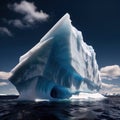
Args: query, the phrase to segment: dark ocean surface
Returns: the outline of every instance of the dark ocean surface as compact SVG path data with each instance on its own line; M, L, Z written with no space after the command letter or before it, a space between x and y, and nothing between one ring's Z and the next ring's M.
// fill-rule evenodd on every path
M70 101L52 102L31 102L21 101L23 102L13 100L13 99L4 98L0 97L0 120L120 120L120 97L118 96L112 96L100 101L92 101L88 102L78 101Z

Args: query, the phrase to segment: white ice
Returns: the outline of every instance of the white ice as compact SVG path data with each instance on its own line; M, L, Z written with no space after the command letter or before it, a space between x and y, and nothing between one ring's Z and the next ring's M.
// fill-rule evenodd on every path
M98 65L96 59L96 55L92 46L87 45L83 40L82 33L75 28L71 23L70 17L69 14L65 14L53 27L40 41L39 43L26 53L22 56L21 56L18 64L11 71L13 75L10 79L10 80L16 87L20 95L20 99L32 100L39 99L69 99L73 96L80 94L82 92L91 93L95 93L100 89L101 85L101 81L99 75Z

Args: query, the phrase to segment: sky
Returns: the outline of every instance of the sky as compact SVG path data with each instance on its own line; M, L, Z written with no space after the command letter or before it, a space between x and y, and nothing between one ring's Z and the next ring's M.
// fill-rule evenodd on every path
M120 61L119 51L120 53L120 1L118 0L75 0L77 1L69 0L25 0L27 1L21 0L1 0L0 3L0 71L5 71L9 72L18 62L20 56L22 55L30 49L36 44L40 41L40 40L48 31L65 13L69 13L73 24L78 30L82 31L83 36L84 40L87 44L92 45L95 50L96 54L96 58L100 69L103 73L106 66L110 66L107 69L113 70L111 66L118 72L117 76L117 80L120 75L119 69ZM104 79L106 77L102 74ZM119 68L117 70L116 66ZM109 73L107 71L105 74ZM111 79L116 79L115 77ZM108 74L111 75L111 72Z
M33 0L27 0L28 3L33 4L32 9L30 12L25 9L22 8L22 4L24 7L24 2L20 0L4 0L0 1L0 70L9 71L15 66L18 62L19 57L39 42L39 41L47 32L64 14L68 12L71 16L72 24L83 33L84 41L88 44L92 45L96 52L97 61L99 65L100 68L104 66L118 64L116 65L120 65L120 59L119 55L120 47L120 9L119 4L120 6L120 1L118 0L76 0L76 2L67 0ZM29 17L32 17L33 22L29 20ZM43 18L40 17L41 13L43 13ZM17 6L19 6L19 9L17 9ZM39 17L36 17L38 13ZM20 7L21 4L21 9Z

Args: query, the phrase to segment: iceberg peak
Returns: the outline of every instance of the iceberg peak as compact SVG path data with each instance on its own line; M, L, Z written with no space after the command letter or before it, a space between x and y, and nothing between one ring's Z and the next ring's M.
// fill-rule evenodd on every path
M58 30L58 33L63 26L65 30L65 26L71 26L71 21L70 16L67 12L56 24L52 27L44 37L40 40L41 42L45 40L49 37L49 33L50 35L56 33L57 33ZM65 31L64 30L64 32L65 32Z

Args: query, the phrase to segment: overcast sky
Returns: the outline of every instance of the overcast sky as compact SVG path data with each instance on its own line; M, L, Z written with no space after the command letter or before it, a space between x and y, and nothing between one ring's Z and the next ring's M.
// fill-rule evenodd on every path
M118 70L117 79L119 78L120 74L119 68L120 62L120 54L119 56L120 48L120 0L75 0L77 1L69 0L25 0L27 1L21 0L1 0L0 3L0 71L10 71L18 62L20 56L22 55L39 42L39 41L48 31L64 14L68 12L71 16L72 24L79 30L83 32L84 41L88 44L92 45L96 52L96 56L98 64L101 69L102 76L109 79L108 74L111 74L111 72L104 73L104 67L108 66L107 70L114 68L116 70ZM114 78L117 77L112 74Z

